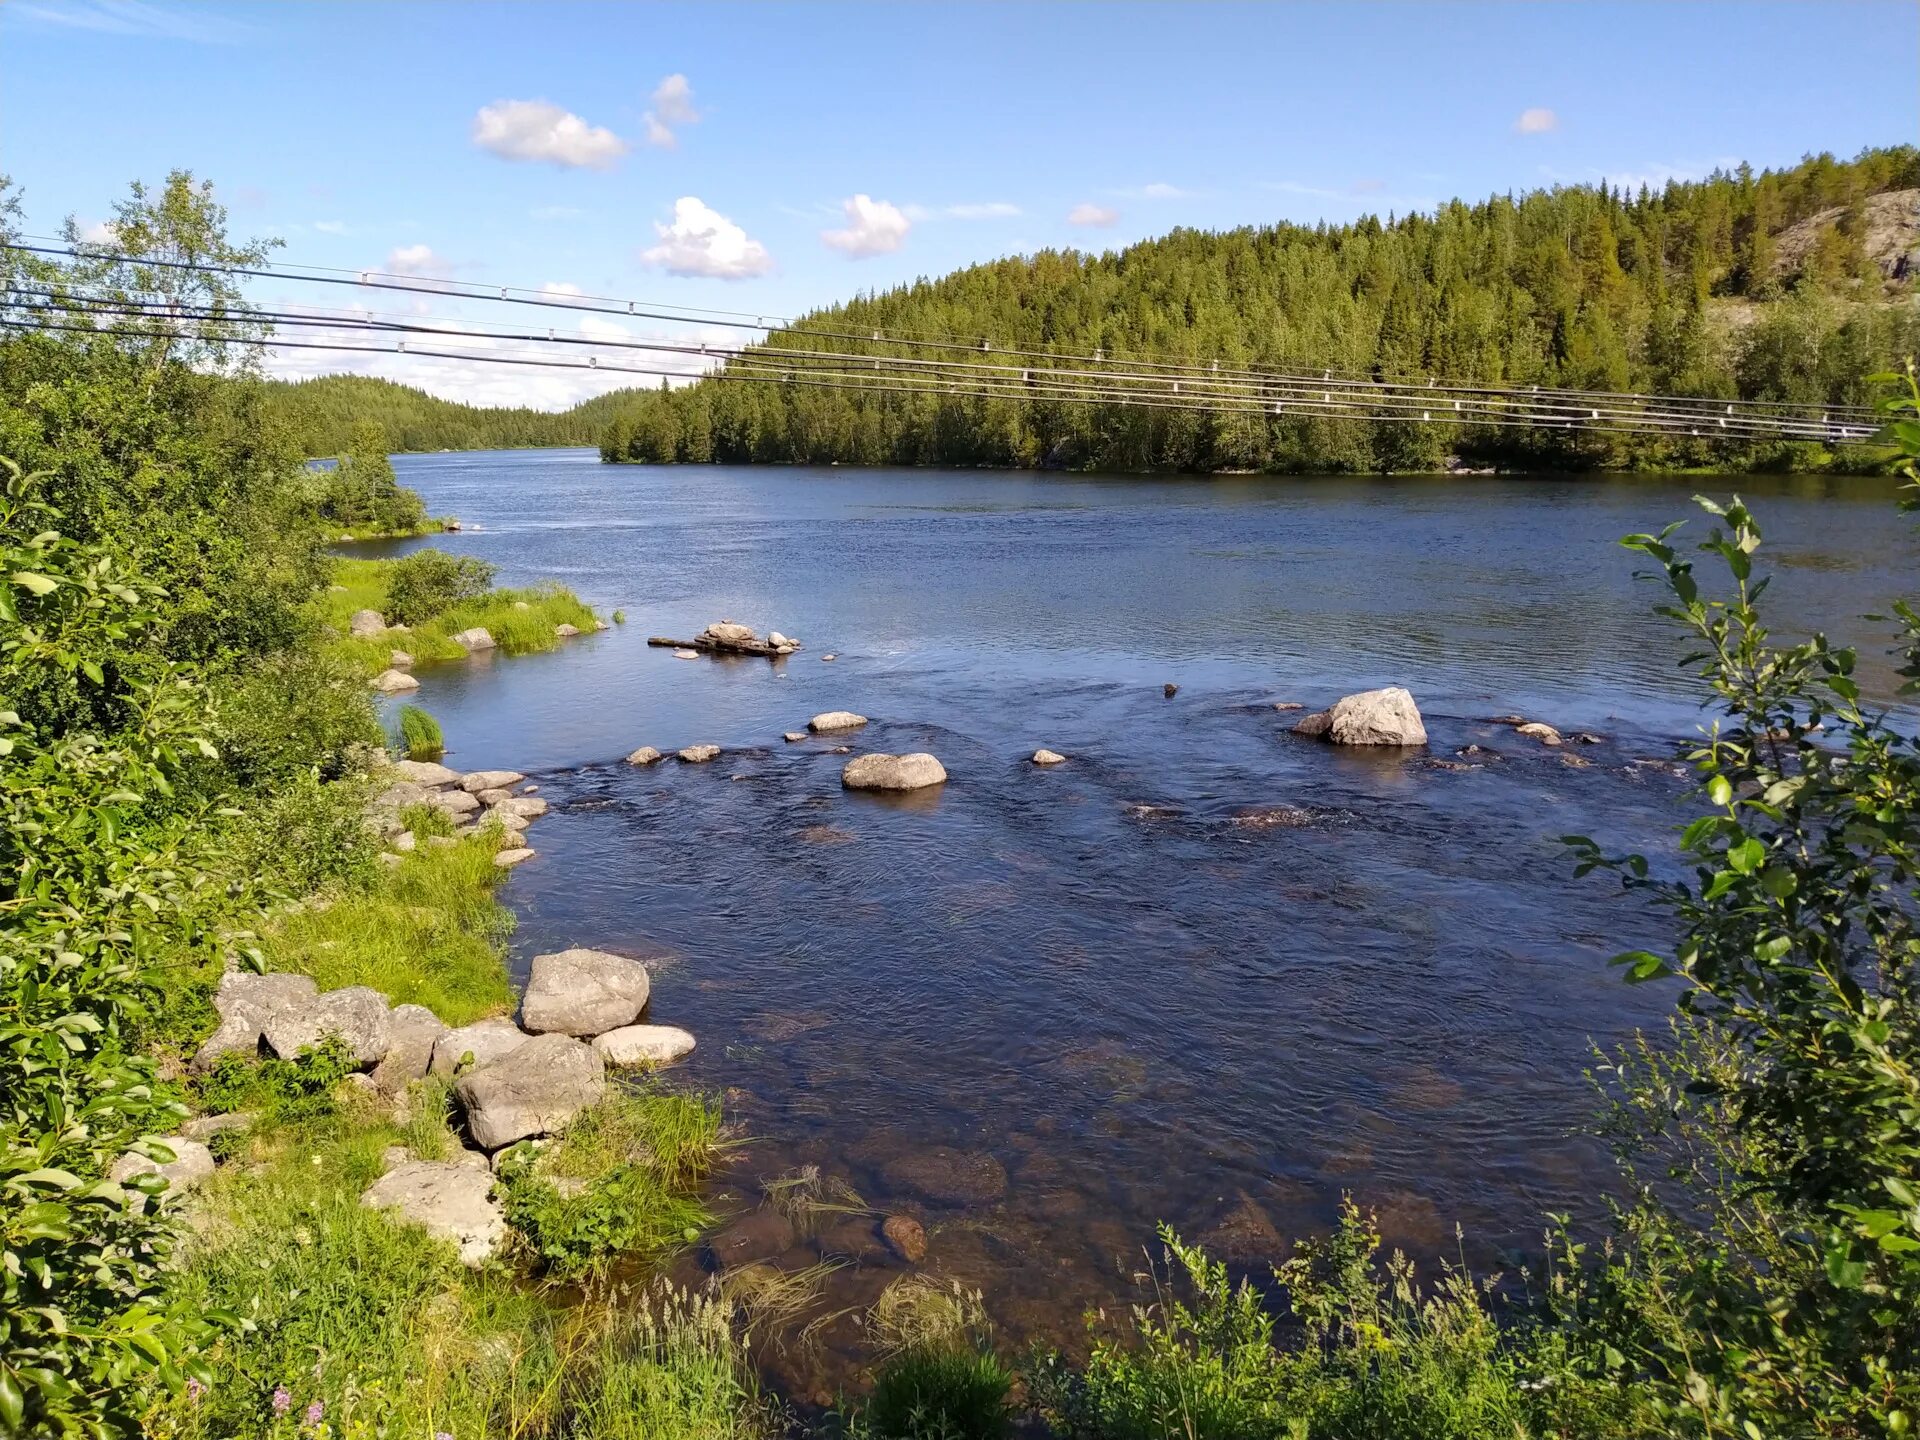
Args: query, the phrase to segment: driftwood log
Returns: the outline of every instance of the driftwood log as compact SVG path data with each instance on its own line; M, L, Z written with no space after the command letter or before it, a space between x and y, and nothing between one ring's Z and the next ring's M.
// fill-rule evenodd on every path
M683 640L655 636L648 639L647 644L653 647L687 649L714 654L735 654L761 656L772 659L782 658L793 652L773 645L762 639L756 638L744 640L717 640L704 636Z

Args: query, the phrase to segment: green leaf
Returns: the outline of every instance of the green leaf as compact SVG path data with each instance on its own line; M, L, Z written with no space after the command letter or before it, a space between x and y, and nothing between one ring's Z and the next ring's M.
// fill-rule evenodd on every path
M10 1368L0 1367L0 1426L13 1433L19 1432L23 1425L25 1410L24 1393Z
M1725 857L1728 865L1741 875L1752 875L1766 859L1766 849L1760 840L1750 837L1729 848Z
M1730 783L1723 775L1715 775L1708 781L1706 789L1710 802L1718 806L1726 806L1731 800L1733 791Z
M26 571L15 571L11 575L12 582L37 596L45 596L57 588L59 582L42 574Z

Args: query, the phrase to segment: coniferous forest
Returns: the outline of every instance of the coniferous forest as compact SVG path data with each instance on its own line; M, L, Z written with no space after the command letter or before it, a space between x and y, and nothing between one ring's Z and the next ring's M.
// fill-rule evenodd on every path
M1057 354L1220 363L1223 367L1327 367L1389 379L1436 375L1461 380L1793 401L1866 402L1860 377L1915 349L1920 327L1912 300L1920 151L1897 145L1843 161L1821 154L1783 171L1738 170L1631 194L1603 183L1449 203L1430 215L1212 233L1186 229L1106 255L1054 252L997 261L820 311L803 324L978 342ZM1307 415L1280 418L1018 400L875 394L711 380L620 401L598 437L606 459L1180 470L1420 470L1449 461L1536 467L1739 465L1763 469L1869 464L1803 441L1737 446L1441 425L1391 425ZM821 350L832 343L796 330L773 332L768 344Z

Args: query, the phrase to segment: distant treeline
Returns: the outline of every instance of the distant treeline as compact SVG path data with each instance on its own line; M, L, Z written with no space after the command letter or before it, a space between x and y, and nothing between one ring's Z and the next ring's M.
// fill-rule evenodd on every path
M804 322L1067 354L1143 357L1250 367L1326 366L1388 378L1421 377L1833 403L1868 401L1861 377L1920 347L1911 281L1920 150L1898 145L1842 161L1824 153L1783 171L1737 170L1633 193L1601 183L1506 195L1395 219L1212 232L1181 230L1106 256L1057 251L985 264L817 312ZM1570 433L1088 406L1043 401L858 393L713 380L617 398L597 439L608 460L776 462L1189 470L1398 470L1436 468L1452 456L1483 463L1561 466L1712 465L1814 467L1835 459L1821 446L1780 442L1732 447ZM833 343L788 330L768 343L819 350Z
M617 409L636 403L636 391L604 396L559 413L523 408L489 408L442 400L419 389L386 380L352 375L335 375L297 382L272 381L266 384L266 403L285 421L308 456L327 457L349 452L356 424L377 423L394 451L419 451L597 445Z

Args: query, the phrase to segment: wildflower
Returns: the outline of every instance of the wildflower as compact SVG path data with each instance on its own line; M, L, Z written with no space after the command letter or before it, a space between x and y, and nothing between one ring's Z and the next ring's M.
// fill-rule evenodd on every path
M305 1412L305 1423L310 1427L317 1427L324 1417L325 1407L323 1402L316 1399L307 1408Z
M291 1408L292 1398L290 1391L283 1385L278 1385L273 1393L272 1400L273 1413L277 1416L285 1416Z
M449 1432L441 1431L435 1433L434 1440L455 1440L455 1437Z
M186 1393L190 1403L197 1404L207 1387L196 1378L188 1378L186 1385Z

